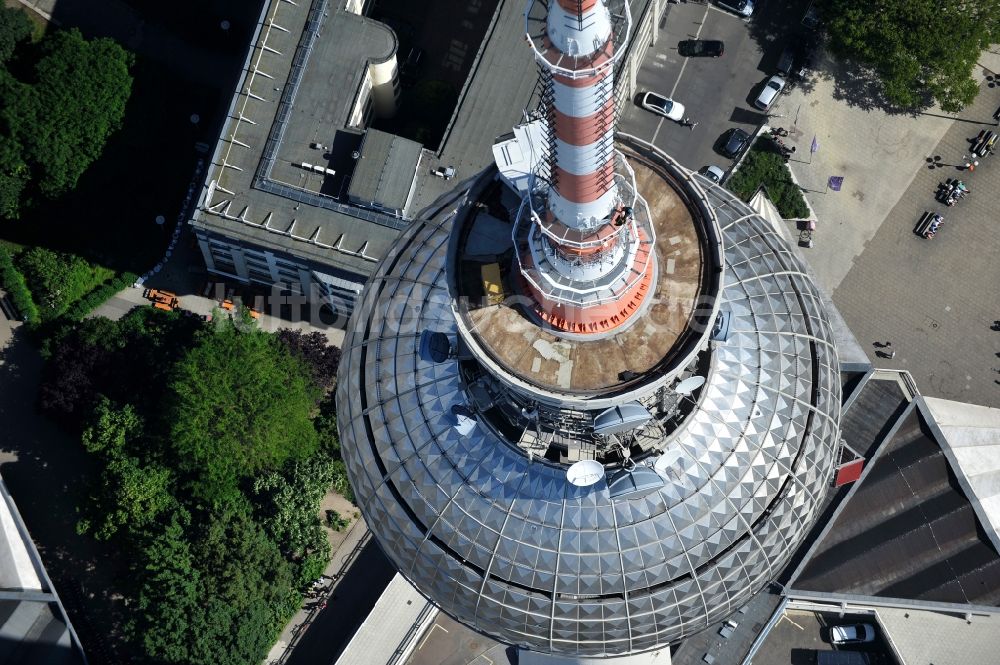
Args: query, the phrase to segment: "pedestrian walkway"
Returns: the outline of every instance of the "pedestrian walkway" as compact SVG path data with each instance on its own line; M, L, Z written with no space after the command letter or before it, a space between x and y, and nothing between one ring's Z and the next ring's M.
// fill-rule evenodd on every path
M319 613L326 608L328 603L344 574L355 560L358 553L372 536L363 519L357 519L334 551L322 577L314 588L315 592L285 627L277 641L272 647L265 662L269 665L277 665L286 662L293 649Z
M889 213L904 194L926 158L958 118L993 123L988 113L982 118L967 111L957 115L945 114L935 108L918 115L887 113L863 98L861 90L847 90L838 82L851 79L847 66L825 54L808 86L795 88L781 100L777 115L769 123L789 129L785 144L796 147L796 155L788 164L817 215L816 248L808 252L808 259L821 285L831 294L837 289ZM831 191L827 186L830 176L843 176L842 191ZM817 149L811 153L814 137Z

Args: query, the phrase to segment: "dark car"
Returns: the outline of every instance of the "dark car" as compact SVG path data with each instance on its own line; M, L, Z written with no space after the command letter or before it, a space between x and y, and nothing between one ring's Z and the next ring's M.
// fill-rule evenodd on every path
M779 58L777 66L777 71L781 74L786 76L791 75L794 68L797 52L797 47L794 45L788 45L783 50Z
M736 158L746 147L750 138L749 134L743 130L738 128L733 128L723 135L721 145L721 151L724 156L731 158Z
M724 42L717 40L685 40L678 43L678 50L680 54L685 57L719 57L723 55L724 51Z

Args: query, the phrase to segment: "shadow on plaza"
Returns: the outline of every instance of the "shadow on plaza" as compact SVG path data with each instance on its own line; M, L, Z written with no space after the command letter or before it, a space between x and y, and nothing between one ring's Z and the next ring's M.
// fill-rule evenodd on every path
M127 565L115 556L114 549L76 532L76 508L87 494L87 478L93 473L93 465L80 444L73 437L36 411L35 403L43 362L22 328L17 328L11 342L0 354L0 414L4 435L0 444L0 472L34 541L57 594L62 600L92 665L113 661L108 644L121 638L117 628L122 625L124 608L109 590L129 579Z
M838 57L822 57L826 39L821 25L812 30L802 23L811 0L769 0L765 3L757 3L757 9L749 23L750 36L763 51L759 70L768 76L775 73L782 52L788 45L797 51L795 70L805 66L805 76L799 76L795 73L788 77L789 86L797 87L807 93L813 90L818 80L832 80L834 85L833 98L864 110L878 110L892 115L915 114L925 111L933 105L933 100L927 95L916 108L903 108L889 102L884 93L884 88L877 74L872 68Z

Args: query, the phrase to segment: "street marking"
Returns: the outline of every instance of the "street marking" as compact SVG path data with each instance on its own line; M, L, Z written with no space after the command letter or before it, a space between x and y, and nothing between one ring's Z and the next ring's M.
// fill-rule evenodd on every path
M670 94L670 98L673 99L674 94L684 72L686 65L690 58L685 58L679 73ZM706 21L708 13L712 7L712 5L706 5L706 9L694 38L696 40L698 39Z
M655 144L656 138L661 128L664 121L664 118L661 116L657 124L656 130L655 130L653 135L650 141L650 144Z
M431 627L426 633L417 648L418 652L422 648L433 632L434 629L440 629L446 633L450 632L446 629L436 623L431 626Z
M788 618L788 614L782 614L781 620L783 620L787 621L797 628L802 631L804 631L804 628L794 621L792 619Z

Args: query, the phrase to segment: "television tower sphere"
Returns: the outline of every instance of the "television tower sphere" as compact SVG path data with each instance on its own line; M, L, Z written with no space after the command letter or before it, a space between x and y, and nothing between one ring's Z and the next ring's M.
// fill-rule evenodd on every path
M342 451L358 504L379 544L405 577L450 616L498 640L543 653L613 657L664 647L722 620L777 576L816 519L830 483L839 443L841 390L836 347L823 300L805 268L777 229L725 189L686 169L649 144L614 132L613 73L631 22L625 0L534 0L528 7L529 34L544 91L542 112L532 122L544 145L522 146L538 156L522 188L492 166L455 193L465 204L412 223L387 254L359 300L344 341L337 396Z

